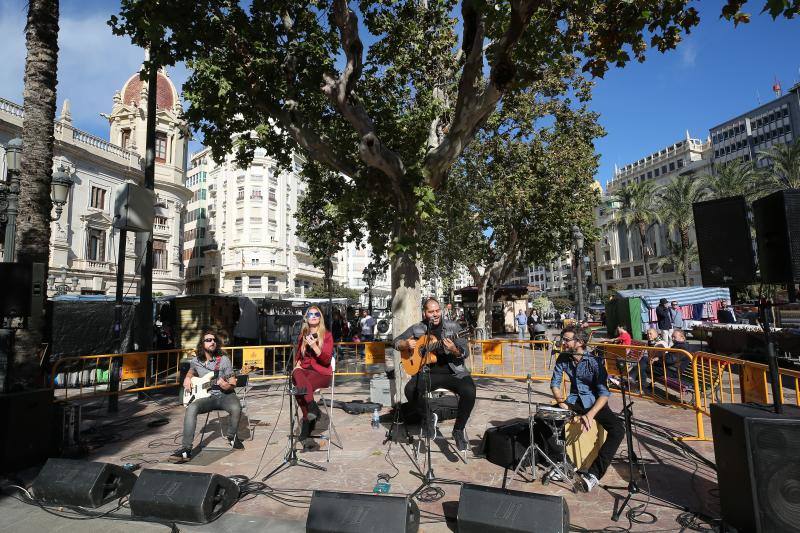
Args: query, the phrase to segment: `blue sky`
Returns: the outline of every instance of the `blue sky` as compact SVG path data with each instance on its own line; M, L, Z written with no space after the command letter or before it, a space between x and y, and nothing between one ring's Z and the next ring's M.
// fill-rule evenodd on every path
M773 97L771 89L776 76L785 91L800 80L800 20L772 20L769 16L754 14L752 23L734 28L731 23L718 19L723 0L705 0L693 4L701 11L701 25L687 37L677 50L664 54L649 51L646 63L610 70L604 79L597 80L592 108L601 114L601 122L608 134L596 143L601 157L597 179L603 184L612 176L614 164L625 165L683 138L687 129L693 138L706 138L709 128L749 109ZM75 126L104 138L108 137L108 124L98 113L111 111L113 95L140 66L144 54L123 38L113 36L105 21L118 9L116 0L61 0L61 19L58 98L59 110L64 98L70 99ZM0 0L0 48L3 52L0 97L21 103L25 53L24 32L26 0ZM178 89L189 73L181 66L168 70ZM749 1L751 11L759 9L764 0ZM192 151L200 147L199 142L193 142Z

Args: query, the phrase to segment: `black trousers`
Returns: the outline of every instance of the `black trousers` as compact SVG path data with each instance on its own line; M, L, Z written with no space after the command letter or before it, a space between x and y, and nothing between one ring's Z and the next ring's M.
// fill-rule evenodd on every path
M594 422L600 425L606 432L606 438L598 453L598 455L589 468L588 473L593 474L598 479L602 478L610 464L625 435L625 430L623 422L617 414L616 415L607 404L595 414ZM554 461L558 461L563 453L563 446L556 443L556 436L549 426L537 421L535 435L535 439L544 452ZM570 408L579 415L585 414L589 410L583 407L579 399L576 404L569 404Z
M412 401L419 414L424 418L427 412L426 382L422 380L430 379L430 392L442 387L458 395L457 417L453 429L464 429L475 403L476 395L476 387L470 375L458 379L453 373L434 373L427 371L420 371L409 380L405 387L405 394L408 400Z

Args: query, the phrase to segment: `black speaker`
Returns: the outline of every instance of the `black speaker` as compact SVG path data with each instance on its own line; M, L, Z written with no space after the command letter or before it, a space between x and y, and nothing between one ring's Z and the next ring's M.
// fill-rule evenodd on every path
M217 474L208 473L144 469L130 494L129 503L132 515L136 517L162 519L170 521L193 523L206 523L216 518L232 506L239 497L238 485L229 479Z
M409 533L418 531L420 518L418 507L410 496L393 496L314 490L306 522L306 533Z
M53 435L53 389L44 389L0 394L0 472L15 471L41 463L54 454Z
M32 289L32 264L25 264L4 262L0 264L0 277L3 281L3 290L0 296L0 316L9 317L23 317L30 316L31 309Z
M729 198L693 203L693 208L695 228L702 280L704 286L725 286L752 283L756 280L754 253L748 220L747 205L743 195Z
M759 264L762 281L768 283L786 283L800 281L800 190L782 190L753 202L754 223L756 231Z
M120 466L107 463L78 460L51 458L46 463L31 486L34 498L42 503L96 508L129 494L136 481L136 476Z
M797 444L800 440L800 408L790 405L784 406L784 414L778 416L769 407L750 404L711 404L711 417L722 520L741 532L800 532L800 457L797 452Z
M457 528L459 533L499 533L532 532L565 533L569 532L569 509L563 497L540 494L469 484L463 484L461 491L457 519Z
M530 443L530 433L528 423L520 422L489 428L485 431L477 454L485 456L488 461L504 468L512 469L517 467Z

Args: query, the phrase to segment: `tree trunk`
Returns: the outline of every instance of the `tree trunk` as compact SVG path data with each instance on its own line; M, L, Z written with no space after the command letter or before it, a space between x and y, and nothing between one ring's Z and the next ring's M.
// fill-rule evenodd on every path
M486 320L485 325L488 339L493 337L493 314L494 292L495 292L494 283L489 283L486 288L484 297L485 303L485 314Z
M690 267L689 254L689 249L690 245L689 240L688 229L682 229L679 231L680 235L683 267L683 274L684 286L687 287L689 286L689 271Z
M644 265L644 269L646 284L647 289L651 288L651 285L649 272L648 257L646 241L646 228L643 224L639 224L639 229L641 248L642 257Z
M392 327L393 335L397 337L413 324L421 320L421 278L415 255L411 252L406 251L395 255L392 259L391 271L392 283ZM399 351L393 349L393 361L395 372L395 381L398 401L403 395L403 380L401 368L401 360Z
M17 261L23 264L42 263L45 269L44 276L46 280L49 258L51 197L50 186L52 175L57 75L59 0L29 0L26 28L26 42L27 54L25 67L23 105L24 110L23 133L23 144L20 179L19 212L17 219ZM34 384L39 376L37 355L45 336L43 315L30 318L28 329L18 331L14 360L16 381L29 386ZM46 299L46 291L42 291L42 304Z

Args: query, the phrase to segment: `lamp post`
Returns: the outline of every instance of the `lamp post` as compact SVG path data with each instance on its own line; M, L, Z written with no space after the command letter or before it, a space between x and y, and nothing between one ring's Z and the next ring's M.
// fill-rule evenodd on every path
M14 138L6 145L5 152L7 175L6 181L0 183L0 222L5 223L5 240L3 262L10 262L14 261L15 245L16 222L19 206L20 176L22 145L22 139ZM51 216L52 221L59 220L74 180L67 174L65 166L61 165L53 174L51 180L51 199L56 209L55 216Z
M366 290L368 297L368 313L371 317L372 314L373 300L373 295L372 291L375 281L377 277L377 272L375 268L371 264L364 268L362 272L363 280L367 286Z
M6 182L0 184L0 219L5 225L4 262L13 262L15 249L16 218L18 211L18 201L20 186L20 179L19 175L21 162L22 140L17 138L10 140L5 149L7 176Z
M77 291L81 280L76 275L68 279L66 267L62 266L59 270L59 277L57 278L52 274L48 276L48 286L50 289L55 291L56 295L64 295L71 292Z
M577 224L572 227L572 234L575 245L576 265L576 272L577 278L576 283L577 291L577 313L576 317L579 324L583 321L583 272L582 274L583 261L582 252L584 244L584 236Z

